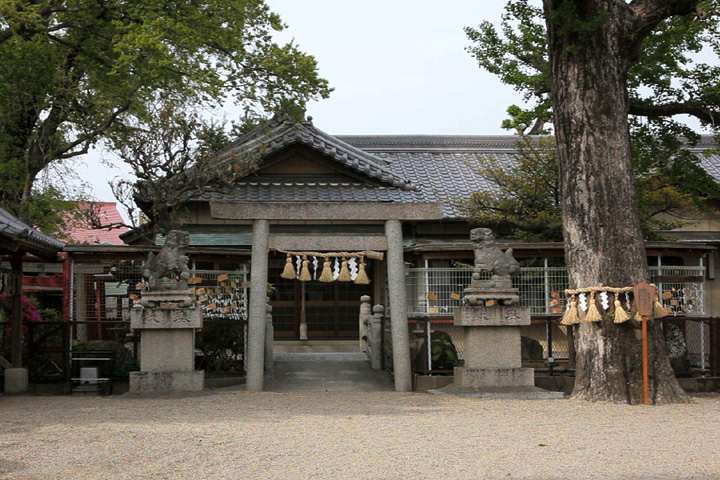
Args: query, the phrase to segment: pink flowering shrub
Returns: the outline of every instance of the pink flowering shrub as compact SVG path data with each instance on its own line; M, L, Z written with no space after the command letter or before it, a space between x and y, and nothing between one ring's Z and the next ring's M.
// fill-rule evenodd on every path
M23 322L41 322L43 319L37 306L29 297L22 295L22 318ZM0 295L0 321L9 321L9 295Z

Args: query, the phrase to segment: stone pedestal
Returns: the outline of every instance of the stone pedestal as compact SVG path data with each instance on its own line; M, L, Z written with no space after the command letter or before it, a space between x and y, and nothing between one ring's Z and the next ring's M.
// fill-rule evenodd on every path
M521 367L521 326L531 324L530 308L515 306L478 306L457 307L455 311L454 324L464 328L465 366L454 368L454 383L435 392L485 397L504 398L553 398L562 397L562 393L545 391L534 386L534 369Z
M140 347L140 372L130 372L130 391L151 393L183 391L201 391L204 387L204 371L194 371L195 341L195 330L202 327L202 310L194 307L186 308L136 307L131 310L131 328L141 330ZM175 305L169 297L166 302L158 304Z
M4 370L4 392L7 394L20 394L28 392L29 385L28 368L9 368Z
M476 388L487 387L523 387L534 386L534 371L530 368L521 368L521 337L520 326L531 324L530 307L508 306L466 306L457 308L455 312L454 325L464 327L465 367L455 367L455 383L464 387Z

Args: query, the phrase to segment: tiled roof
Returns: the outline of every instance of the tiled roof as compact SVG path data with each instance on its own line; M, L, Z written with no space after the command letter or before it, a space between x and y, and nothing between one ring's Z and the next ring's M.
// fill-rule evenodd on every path
M63 248L64 243L59 241L32 228L5 210L0 207L0 236L18 245L17 246L30 252L42 256L53 256Z
M716 181L720 182L720 155L713 155L709 157L705 157L701 158L700 163L703 168L712 176L714 177Z
M121 226L125 222L117 208L116 202L92 202L92 205L97 208L97 213L98 219L102 225L112 225L112 227L106 228L93 228L85 222L81 224L78 222L71 222L72 225L69 234L75 244L100 244L125 245L120 236L128 231L129 227ZM79 208L87 208L88 204L83 201Z
M206 193L201 199L209 201L262 202L275 201L290 202L377 202L410 203L424 201L421 192L404 190L396 187L380 187L358 182L333 182L301 181L285 182L263 181L241 181L236 183L229 189Z
M343 135L332 137L312 127L317 136L329 145L331 140L338 144L346 145L345 150L358 151L371 156L371 161L387 170L395 178L405 179L416 188L412 190L390 187L380 188L367 184L351 182L332 182L302 181L298 179L275 181L263 177L251 182L251 177L246 177L228 189L203 195L199 200L210 201L263 202L387 202L397 203L420 202L440 202L443 206L443 214L446 219L459 219L464 217L457 205L476 191L486 190L493 187L485 179L476 173L478 156L491 157L502 163L513 161L518 136L422 135ZM720 182L720 154L707 157L701 155L701 165ZM275 151L300 140L291 133L281 133L284 140L269 147ZM713 145L711 137L703 137L696 150L708 148ZM243 138L224 151L239 148Z

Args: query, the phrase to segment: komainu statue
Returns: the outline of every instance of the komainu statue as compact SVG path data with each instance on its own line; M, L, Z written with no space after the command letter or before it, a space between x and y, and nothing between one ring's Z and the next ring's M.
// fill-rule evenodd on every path
M188 267L188 258L185 254L185 249L189 244L189 234L183 231L173 230L167 235L165 243L160 252L156 256L151 252L141 274L148 280L149 285L148 292L159 292L187 290L187 281L190 276L190 271Z
M518 302L518 291L512 287L512 278L520 274L520 267L512 254L512 249L508 249L504 252L497 246L494 235L490 229L484 228L475 228L470 233L475 258L471 286L465 290L465 303L472 305L484 304L489 301L497 301L504 305L511 305ZM490 272L491 276L490 280L482 280L482 275L484 271Z

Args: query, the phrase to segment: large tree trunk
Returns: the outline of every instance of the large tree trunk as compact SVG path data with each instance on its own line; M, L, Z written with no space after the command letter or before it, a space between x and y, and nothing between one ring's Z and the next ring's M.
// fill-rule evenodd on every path
M554 121L560 167L560 181L566 256L571 288L598 286L625 287L648 279L647 259L640 224L632 171L626 77L630 53L625 32L629 31L627 5L623 2L592 0L544 0L547 22ZM573 398L633 403L643 402L641 344L637 321L613 324L611 307L600 323L581 323L576 331L577 351L576 381ZM649 321L649 355L650 395L654 403L686 401L686 397L674 376L667 357L663 333L656 321ZM590 22L606 12L610 14L606 21L591 28L580 28L579 22ZM574 13L563 9L563 3L575 5Z

